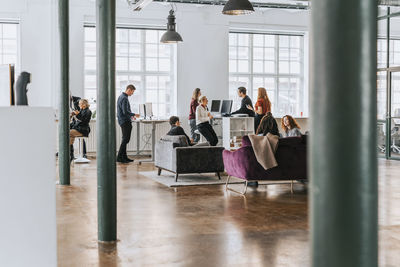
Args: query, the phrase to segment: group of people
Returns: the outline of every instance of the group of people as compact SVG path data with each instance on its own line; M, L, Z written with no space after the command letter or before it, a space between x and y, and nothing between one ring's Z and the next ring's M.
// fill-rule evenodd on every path
M276 135L280 135L277 123L271 112L271 102L269 99L266 89L262 87L258 88L258 94L256 103L254 107L245 87L238 87L238 96L242 98L240 108L230 115L239 114L245 114L250 117L254 117L255 129L257 135L266 135L269 133ZM207 108L208 100L206 96L202 96L200 88L196 88L193 93L190 105L189 120L191 138L190 139L191 144L198 142L200 137L197 131L214 147L218 142L217 136L210 123L210 121L213 117ZM281 119L282 137L286 137L301 136L300 127L294 118L290 115L286 115Z
M201 133L211 146L216 146L218 142L218 138L210 122L213 118L207 106L208 100L206 96L202 95L200 89L196 88L193 93L190 104L189 121L191 138L188 137L181 126L179 118L175 116L170 117L170 122L171 128L167 135L185 135L189 145L193 145L199 142ZM238 87L238 96L242 98L240 108L230 114L246 114L254 119L256 134L265 136L269 133L280 136L279 131L276 121L271 112L271 102L268 97L266 89L262 87L258 88L258 94L256 103L254 107L245 87ZM117 118L122 131L122 139L117 158L117 162L124 163L134 162L127 155L126 147L130 140L132 128L132 118L138 118L139 114L132 113L128 97L133 95L136 89L134 85L130 84L126 88L125 92L120 95L117 102ZM76 137L83 136L87 136L90 132L89 123L91 119L92 113L89 108L90 106L86 99L80 99L79 104L75 106L74 110L71 114L72 120L70 127L70 138L71 162L74 157L74 153L73 144ZM287 115L282 118L281 124L282 130L282 137L301 136L300 128L295 119L291 115Z

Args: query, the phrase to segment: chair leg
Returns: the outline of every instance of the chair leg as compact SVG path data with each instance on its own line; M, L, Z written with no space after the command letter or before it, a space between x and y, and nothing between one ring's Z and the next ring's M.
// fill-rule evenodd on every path
M160 168L158 168L158 176L162 175L161 174L162 169Z
M221 179L221 177L219 172L216 173L219 179L220 181Z
M228 190L239 194L244 196L246 194L248 185L248 181L246 180L245 179L244 186L245 186L243 191L241 192L240 192L228 187L229 181L231 177L229 174L227 181L226 180L225 190L228 191Z
M177 173L176 172L175 178L175 182L179 181L178 180L178 178L179 174Z
M292 179L291 181L291 194L293 194L294 193L293 188L293 183L294 183Z

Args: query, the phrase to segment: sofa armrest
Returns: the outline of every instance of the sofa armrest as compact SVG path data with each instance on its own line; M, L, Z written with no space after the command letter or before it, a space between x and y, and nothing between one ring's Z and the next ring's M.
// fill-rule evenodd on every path
M209 146L207 147L180 147L176 148L176 155L177 171L180 173L195 173L218 172L224 172L224 166L222 156L223 147L215 147Z
M239 178L243 179L247 179L254 176L254 169L259 168L259 164L256 158L252 146L246 146L234 151L223 150L223 159L226 172L230 175Z
M176 172L176 153L174 148L177 145L170 141L160 140L156 142L155 148L155 152L154 159L156 168L157 167L175 172Z

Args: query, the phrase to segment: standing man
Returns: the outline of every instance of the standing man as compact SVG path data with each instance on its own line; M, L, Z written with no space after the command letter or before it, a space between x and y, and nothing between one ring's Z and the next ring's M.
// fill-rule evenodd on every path
M243 99L241 101L241 105L240 109L230 114L246 114L250 117L254 117L255 115L253 109L252 101L248 95L247 94L246 95L247 91L245 87L239 87L238 90L238 96Z
M126 147L130 140L132 128L132 123L131 121L133 117L138 118L140 115L131 112L130 104L128 98L128 97L133 95L136 89L133 84L129 84L126 88L125 92L120 95L117 102L117 112L118 122L121 128L122 132L122 140L118 154L117 158L117 162L124 163L129 163L134 161L127 157Z

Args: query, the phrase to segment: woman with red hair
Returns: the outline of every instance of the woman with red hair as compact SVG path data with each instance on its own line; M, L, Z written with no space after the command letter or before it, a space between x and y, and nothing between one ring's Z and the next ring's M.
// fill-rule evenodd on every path
M300 127L297 123L295 119L291 116L289 115L287 115L283 117L281 121L281 125L283 132L282 136L285 137L301 136L302 134L300 131Z

